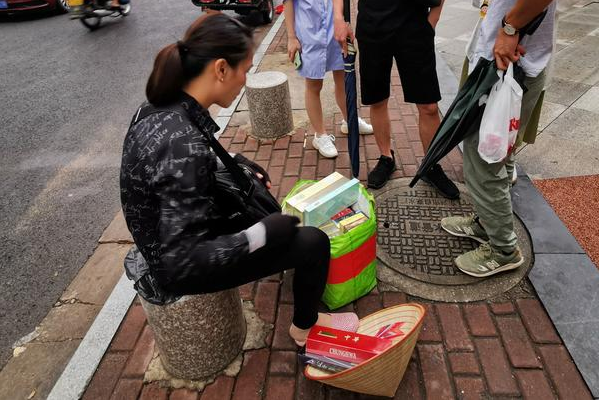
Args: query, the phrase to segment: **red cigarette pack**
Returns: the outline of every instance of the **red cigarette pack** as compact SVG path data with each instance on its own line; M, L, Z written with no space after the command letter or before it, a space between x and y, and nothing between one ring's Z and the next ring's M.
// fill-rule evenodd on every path
M369 359L381 353L392 345L392 340L377 338L376 337L319 326L314 326L309 333L306 344L306 352L312 353L354 363L360 363Z

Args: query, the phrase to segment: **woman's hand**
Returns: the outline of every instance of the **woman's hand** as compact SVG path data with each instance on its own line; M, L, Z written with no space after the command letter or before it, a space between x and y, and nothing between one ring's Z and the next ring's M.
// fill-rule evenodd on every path
M270 178L267 172L258 164L248 159L240 153L234 155L234 160L241 164L243 164L251 168L254 172L260 181L269 189L272 187L271 183Z
M295 57L296 52L301 52L301 44L297 38L298 37L289 37L288 39L287 48L288 56L290 61L293 62Z

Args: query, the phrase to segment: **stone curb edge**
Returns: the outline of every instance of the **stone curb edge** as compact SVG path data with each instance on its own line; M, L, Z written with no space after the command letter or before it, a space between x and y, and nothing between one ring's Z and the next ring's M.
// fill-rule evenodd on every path
M599 271L579 244L523 170L518 165L518 181L512 190L512 201L514 211L523 222L533 242L534 264L528 277L546 311L594 398L599 400L599 373L596 367L599 363L599 338L593 338L594 327L599 329L599 320L592 321L589 310L599 310L599 296L589 297L589 293L585 292L585 285L595 288L599 287Z

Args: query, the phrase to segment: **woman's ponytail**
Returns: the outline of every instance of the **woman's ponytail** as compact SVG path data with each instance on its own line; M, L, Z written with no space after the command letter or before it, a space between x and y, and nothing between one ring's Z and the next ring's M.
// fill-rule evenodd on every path
M160 51L156 57L153 69L146 86L146 95L149 102L155 106L169 105L178 99L182 90L187 83L202 73L207 65L213 60L225 59L230 66L234 68L249 55L254 46L252 31L242 23L224 14L217 14L213 15L203 15L194 22L187 31L183 40L167 46Z
M175 101L179 95L186 81L178 45L176 44L170 44L162 49L156 57L153 69L146 86L146 95L149 102L156 106L160 106L167 105Z

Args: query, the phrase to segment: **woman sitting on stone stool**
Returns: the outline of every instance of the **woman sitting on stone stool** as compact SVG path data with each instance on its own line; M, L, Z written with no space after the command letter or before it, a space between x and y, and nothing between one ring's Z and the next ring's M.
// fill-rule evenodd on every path
M358 324L357 316L353 313L333 314L318 313L317 308L326 283L330 253L330 244L327 235L314 227L298 227L298 218L276 213L238 233L226 234L223 211L215 201L215 171L224 167L210 148L206 135L212 135L219 130L207 109L214 104L227 109L245 84L246 75L252 66L254 47L252 31L238 21L223 14L201 17L190 26L182 41L167 46L158 53L146 89L147 100L157 111L144 116L138 111L125 138L120 178L122 206L127 224L137 247L127 258L126 266L129 276L136 275L136 287L150 302L163 303L178 296L222 291L293 268L294 316L289 332L298 345L304 344L310 327L316 324L356 331ZM251 167L265 184L270 187L269 175L258 165L238 154L233 159ZM171 112L168 107L181 106L182 113Z

